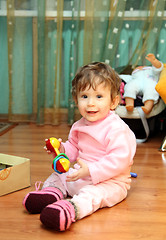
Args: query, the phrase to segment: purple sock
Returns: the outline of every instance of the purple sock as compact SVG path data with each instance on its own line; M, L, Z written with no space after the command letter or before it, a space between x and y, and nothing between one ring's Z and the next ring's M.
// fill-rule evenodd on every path
M75 211L74 207L72 203L66 200L60 200L50 205L49 205L42 210L40 217L41 222L46 226L46 227L54 229L57 231L64 231L69 228L72 222L75 222Z
M59 189L52 187L46 187L48 188L44 188L44 189L31 192L26 195L23 201L23 205L28 212L31 213L41 213L42 210L48 205L57 201L61 199L63 199L63 195L61 191Z

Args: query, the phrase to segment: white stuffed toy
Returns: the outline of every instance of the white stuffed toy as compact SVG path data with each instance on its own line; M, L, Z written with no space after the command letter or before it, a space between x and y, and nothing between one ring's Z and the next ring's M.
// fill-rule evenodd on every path
M126 83L125 87L124 88L124 96L126 105L126 109L131 112L133 111L134 105L134 99L135 101L137 95L142 95L143 97L142 102L143 100L144 106L142 108L146 115L150 113L152 109L154 104L158 102L159 96L158 92L154 89L159 79L160 73L162 71L163 67L163 63L156 59L154 55L155 54L149 53L146 57L147 60L151 62L152 66L142 66L138 67L133 71L131 75L120 75L120 76Z

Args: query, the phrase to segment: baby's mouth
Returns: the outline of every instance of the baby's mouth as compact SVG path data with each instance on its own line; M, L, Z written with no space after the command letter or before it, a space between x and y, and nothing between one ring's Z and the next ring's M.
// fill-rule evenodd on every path
M94 114L98 112L99 111L87 111L88 114Z

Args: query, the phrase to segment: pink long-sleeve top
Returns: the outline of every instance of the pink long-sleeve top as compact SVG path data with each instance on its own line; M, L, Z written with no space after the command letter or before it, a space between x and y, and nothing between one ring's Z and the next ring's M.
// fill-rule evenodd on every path
M78 158L84 161L88 166L90 173L91 179L93 184L95 184L111 179L123 181L126 181L126 178L129 178L131 165L133 164L133 158L135 154L136 148L136 139L134 134L127 125L120 118L114 111L110 111L107 117L103 119L96 122L90 122L83 118L78 121L74 123L70 131L68 140L63 144L65 148L65 152L69 158L72 163Z

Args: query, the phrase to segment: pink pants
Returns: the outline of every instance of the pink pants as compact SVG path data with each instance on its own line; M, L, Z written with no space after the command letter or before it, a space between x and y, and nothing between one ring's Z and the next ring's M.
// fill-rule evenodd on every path
M59 188L62 192L66 199L67 195L71 196L71 202L72 200L75 204L78 210L78 214L77 219L80 219L86 216L91 214L97 210L104 207L111 207L125 199L127 195L127 191L130 187L130 185L125 183L112 180L110 180L94 185L92 183L90 179L86 180L81 179L74 182L66 182L66 175L70 174L74 171L77 171L74 169L70 168L68 172L64 174L62 174L52 173L44 183L43 188L50 186Z

